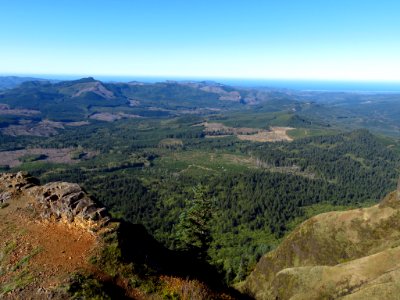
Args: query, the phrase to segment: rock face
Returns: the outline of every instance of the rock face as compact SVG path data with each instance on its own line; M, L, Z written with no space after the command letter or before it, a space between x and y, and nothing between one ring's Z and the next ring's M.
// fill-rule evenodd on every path
M313 217L302 224L285 239L277 249L267 254L260 260L255 269L247 279L242 288L258 299L397 299L400 291L400 203L397 190L384 198L380 204L367 208L338 212L330 212Z
M39 182L37 179L32 177L25 173L21 172L14 174L8 173L0 174L0 191L5 191L9 190L9 193L11 190L18 191L23 190L34 186L38 184Z
M40 186L38 180L24 173L21 172L16 174L2 174L0 177L0 204L9 201L15 193L21 193L25 194L32 207L43 219L53 219L66 222L79 224L90 229L104 226L110 219L105 207L99 207L94 200L90 198L78 184L63 182L56 182L47 184Z
M54 182L41 186L37 186L30 189L29 192L36 200L38 209L40 211L43 218L52 218L65 220L71 223L78 220L104 222L108 221L108 215L105 208L99 208L95 202L86 194L78 184L75 184L63 182Z

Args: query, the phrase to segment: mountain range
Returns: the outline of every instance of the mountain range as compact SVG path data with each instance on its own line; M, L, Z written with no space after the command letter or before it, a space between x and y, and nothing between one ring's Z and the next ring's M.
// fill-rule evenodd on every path
M400 187L393 193L400 173L399 96L395 94L316 92L283 89L229 86L211 81L105 82L90 77L69 81L27 80L0 91L0 172L0 236L0 298L69 299L363 299L396 299L399 283L396 260L400 228L398 223Z
M210 81L169 81L154 83L132 82L102 82L91 77L68 81L61 81L16 77L0 77L0 83L8 87L0 92L0 124L18 124L18 116L37 122L43 120L68 123L92 120L117 120L123 118L148 117L170 117L189 114L200 115L247 111L252 113L278 111L284 111L308 119L308 122L323 123L344 129L368 128L374 131L394 136L399 136L398 118L400 114L397 94L367 94L328 92L308 92L269 88L234 87Z

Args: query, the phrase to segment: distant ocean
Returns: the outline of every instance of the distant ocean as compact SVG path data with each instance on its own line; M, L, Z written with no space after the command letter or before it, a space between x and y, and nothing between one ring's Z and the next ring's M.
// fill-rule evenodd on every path
M231 85L237 85L249 87L253 86L260 87L268 87L306 91L335 92L346 92L369 93L400 93L400 82L388 82L344 81L335 81L289 80L226 80L225 82Z
M168 80L185 81L191 80L194 81L212 81L234 86L249 87L261 87L283 89L288 89L306 91L317 91L326 92L330 91L341 92L372 93L400 93L400 82L394 82L352 81L298 80L250 79L238 79L216 78L182 77L154 77L132 76L94 76L93 77L99 80L117 82L124 82L135 81L152 83L155 82L160 82ZM71 75L40 75L28 74L32 77L51 79L71 80L89 76L80 75L73 76ZM19 75L23 77L27 75Z

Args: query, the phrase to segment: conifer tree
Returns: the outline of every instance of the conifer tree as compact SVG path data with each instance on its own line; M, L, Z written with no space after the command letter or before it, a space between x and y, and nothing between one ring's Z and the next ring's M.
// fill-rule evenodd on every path
M177 238L178 248L191 252L200 259L207 259L207 251L211 242L210 223L212 216L212 205L211 201L207 196L205 186L199 185L193 189L194 193L194 199L186 201L186 209L181 214L179 218L179 222L177 225Z

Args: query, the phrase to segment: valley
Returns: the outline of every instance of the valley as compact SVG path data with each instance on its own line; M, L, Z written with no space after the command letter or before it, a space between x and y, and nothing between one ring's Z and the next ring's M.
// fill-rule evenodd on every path
M39 81L27 81L12 89L4 89L0 94L1 111L8 112L0 115L0 170L7 173L28 172L39 179L42 184L63 181L80 184L87 192L107 208L112 218L142 226L161 245L171 251L189 251L197 243L185 241L182 234L182 220L195 209L199 199L205 200L211 212L205 225L206 238L201 245L201 255L210 267L218 273L219 284L226 287L240 285L257 268L258 262L265 254L280 248L283 241L292 236L302 222L320 213L361 209L375 204L387 194L395 189L400 170L400 146L397 115L389 113L385 103L395 103L395 95L377 95L373 110L359 110L362 101L371 101L372 95L333 95L269 89L261 90L228 86L212 82L106 83L88 77L79 80L55 82ZM184 283L181 279L165 278L166 284ZM252 295L258 293L250 283L246 283L251 291ZM350 104L341 106L342 97ZM353 96L358 100L347 101Z

